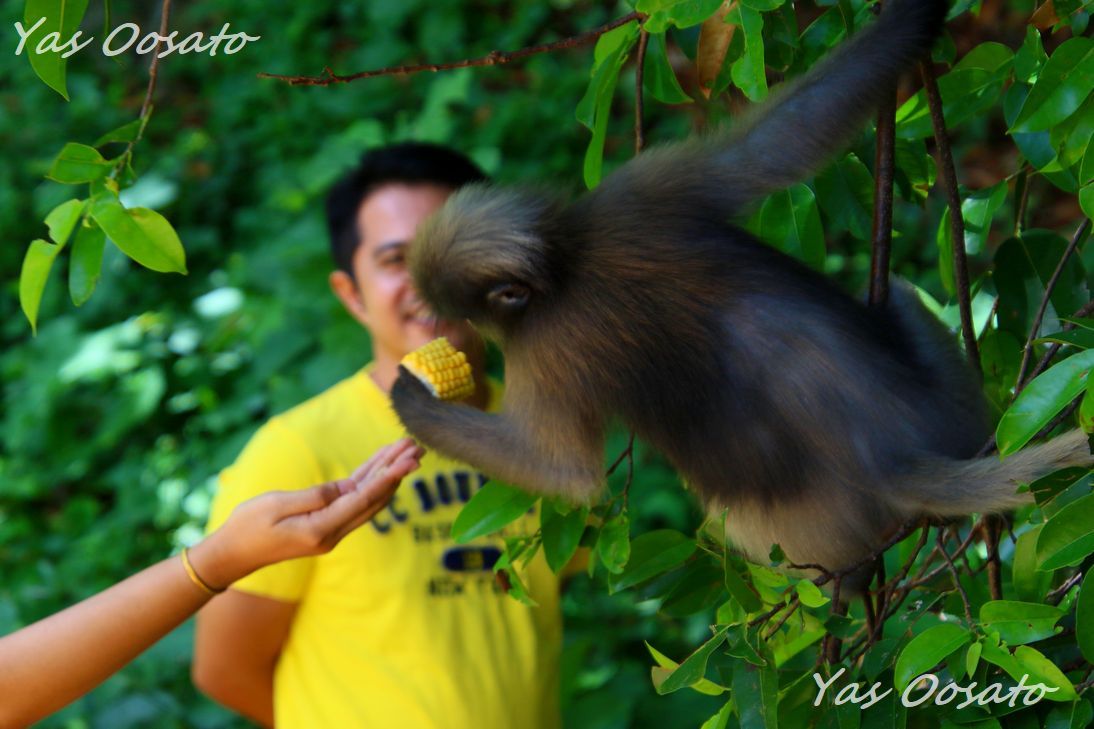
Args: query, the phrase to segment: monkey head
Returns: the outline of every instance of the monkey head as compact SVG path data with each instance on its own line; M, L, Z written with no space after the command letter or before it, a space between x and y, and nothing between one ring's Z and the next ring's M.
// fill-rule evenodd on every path
M518 328L529 310L534 309L540 299L550 295L552 288L552 254L543 231L556 206L550 199L528 191L496 188L485 184L474 184L463 187L451 196L443 207L421 225L410 247L408 263L416 288L435 314L446 319L466 319L491 338L504 339Z

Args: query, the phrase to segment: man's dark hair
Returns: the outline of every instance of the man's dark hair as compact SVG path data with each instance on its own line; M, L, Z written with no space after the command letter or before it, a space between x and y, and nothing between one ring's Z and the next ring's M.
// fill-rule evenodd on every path
M489 180L484 172L471 160L459 152L435 144L407 142L374 149L365 153L356 167L334 185L328 194L326 202L326 213L332 257L337 268L353 276L352 258L360 242L357 227L357 217L360 206L367 196L381 186L394 183L415 184L432 184L456 188L468 183Z

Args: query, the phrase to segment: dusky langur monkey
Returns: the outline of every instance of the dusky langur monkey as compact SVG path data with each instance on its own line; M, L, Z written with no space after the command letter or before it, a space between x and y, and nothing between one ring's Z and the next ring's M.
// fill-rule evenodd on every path
M434 399L416 379L403 370L392 389L393 406L409 431L429 448L466 461L487 474L539 493L588 502L602 487L605 429L616 418L666 455L713 515L727 509L727 536L739 550L761 562L777 542L791 561L840 569L866 558L905 522L924 515L951 517L1011 509L1027 501L1017 487L1057 468L1092 462L1084 435L1078 431L1008 457L971 459L990 433L978 381L949 335L907 286L895 285L885 308L867 308L803 265L726 222L750 202L812 174L859 133L883 96L893 93L900 73L929 52L950 8L947 0L886 0L881 16L797 81L784 88L732 132L644 152L573 203L525 190L473 185L457 191L412 241L409 264L418 290L439 317L467 319L502 346L506 363L506 393L501 415Z

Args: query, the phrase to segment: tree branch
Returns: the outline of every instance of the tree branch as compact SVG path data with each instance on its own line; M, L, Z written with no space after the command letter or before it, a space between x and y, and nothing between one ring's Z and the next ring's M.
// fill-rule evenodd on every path
M895 130L895 120L896 106L894 98L888 96L878 113L875 167L875 196L872 237L873 243L869 303L873 306L881 306L887 302L892 240Z
M940 159L940 179L944 184L950 215L955 284L966 354L975 371L982 374L979 354L972 317L968 267L965 249L965 231L954 161L944 117L941 97L934 68L929 61L923 61L920 65Z
M636 57L635 104L635 155L640 154L645 147L644 112L644 96L643 92L644 74L644 63L650 34L643 28L640 32Z
M575 36L550 43L537 45L513 51L504 52L495 50L482 57L438 64L403 65L359 72L347 75L336 74L329 67L325 67L323 76L295 76L265 73L259 73L258 77L283 81L291 85L325 86L381 76L408 75L424 72L438 72L460 68L504 65L531 56L579 46L598 39L602 35L631 21L643 19L645 14L633 12L590 31Z

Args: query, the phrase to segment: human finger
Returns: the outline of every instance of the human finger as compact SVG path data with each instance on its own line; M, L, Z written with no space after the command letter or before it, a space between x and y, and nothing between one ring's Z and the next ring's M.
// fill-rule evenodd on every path
M356 470L348 479L353 488L359 488L373 478L385 468L389 466L406 453L418 449L413 439L405 438L388 445L378 451L376 455Z
M330 482L300 490L274 492L270 494L275 510L275 515L280 518L313 511L324 508L339 498L341 491L337 482Z
M419 466L417 458L410 454L387 467L355 493L344 496L339 501L346 504L336 503L323 512L324 518L329 511L332 530L331 540L334 545L348 534L369 520L388 504L403 478Z

